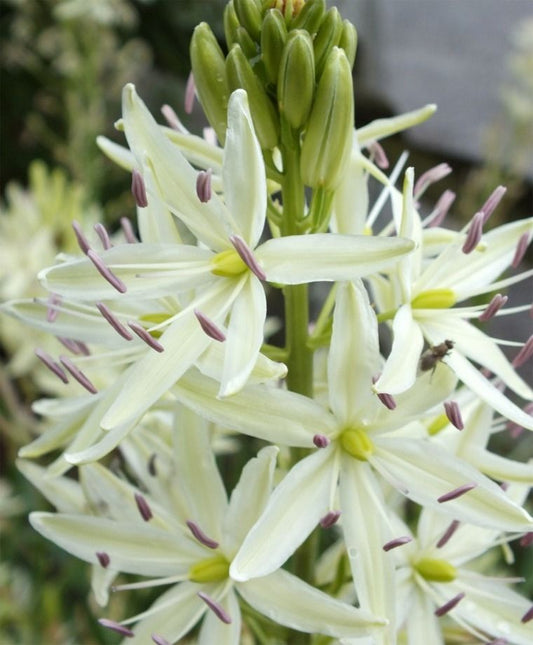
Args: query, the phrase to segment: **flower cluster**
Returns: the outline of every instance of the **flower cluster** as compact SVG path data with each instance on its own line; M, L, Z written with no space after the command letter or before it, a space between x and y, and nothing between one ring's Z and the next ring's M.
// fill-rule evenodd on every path
M65 350L59 356L37 348L36 355L65 386L63 395L35 402L34 409L42 418L40 435L20 452L19 468L57 508L57 513L31 513L31 526L69 552L93 565L93 593L104 606L111 591L158 586L168 587L146 611L122 621L99 620L132 643L176 643L193 632L201 644L256 642L391 644L444 643L453 624L479 642L529 644L533 612L527 600L508 587L508 580L484 576L469 562L517 538L529 546L533 524L524 504L533 479L533 465L492 453L489 438L512 422L511 434L532 424L530 388L515 370L533 357L533 340L506 342L517 350L511 363L485 329L490 317L526 312L530 305L507 306L503 288L532 276L532 270L516 273L533 233L533 219L513 222L484 233L483 228L506 191L498 186L462 231L441 226L455 196L448 190L426 216L423 192L451 170L443 164L416 179L403 154L391 172L379 140L431 117L434 105L354 129L352 76L357 40L355 28L321 0L230 0L225 11L226 55L205 23L196 28L191 45L191 97L195 92L211 125L202 138L188 132L168 105L162 109L169 126L159 126L131 84L124 87L118 129L126 134L127 148L101 137L100 148L131 174L137 217L115 237L98 223L91 238L77 222L73 231L81 252L62 254L38 275L49 297L5 302L5 314L61 339ZM310 321L308 284L328 283L318 316ZM270 296L281 291L285 315L273 315ZM121 573L142 576L144 580L114 584ZM379 331L389 329L392 347L385 353ZM228 476L224 464L240 463L240 477ZM281 324L284 344L266 341ZM49 456L46 467L28 460ZM377 185L380 194L373 203L369 196ZM77 466L77 479L65 473Z

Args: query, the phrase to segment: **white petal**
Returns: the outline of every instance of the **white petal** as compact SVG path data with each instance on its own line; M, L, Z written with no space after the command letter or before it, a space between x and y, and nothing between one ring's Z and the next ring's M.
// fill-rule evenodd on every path
M368 183L368 175L364 170L360 161L362 155L355 142L350 159L349 168L335 192L334 201L334 213L335 233L363 235L365 231L365 222L368 211L369 198Z
M137 207L137 221L140 239L144 243L153 243L180 244L182 241L177 228L177 219L171 214L159 192L158 186L151 169L145 166L143 177L147 192L151 195L146 207Z
M101 151L111 160L122 168L131 172L135 165L135 158L131 151L127 148L118 144L103 136L97 136L96 142Z
M334 488L337 480L338 470L335 445L318 450L295 465L274 491L261 517L248 534L230 567L230 576L235 580L242 581L272 573L284 563L308 536L328 510Z
M216 595L214 598L222 607L231 618L231 622L229 625L221 621L212 611L208 611L203 621L198 640L198 645L239 645L241 642L241 614L238 600L234 591L231 588L224 598L219 599Z
M433 645L445 645L444 638L440 626L440 622L434 614L435 606L431 599L421 589L416 589L414 595L413 602L407 616L407 629L408 645L420 645L427 642Z
M30 461L20 459L15 462L18 469L55 507L58 511L68 513L83 512L85 503L83 492L78 482L68 477L52 477L46 476L46 469Z
M360 128L356 132L358 141L360 146L363 146L419 124L425 121L435 113L437 106L433 104L427 104L426 106L394 117L384 118L375 120Z
M117 571L109 568L104 568L98 564L92 566L91 575L91 588L97 603L99 606L104 607L108 604L109 598L109 591L110 587L117 575Z

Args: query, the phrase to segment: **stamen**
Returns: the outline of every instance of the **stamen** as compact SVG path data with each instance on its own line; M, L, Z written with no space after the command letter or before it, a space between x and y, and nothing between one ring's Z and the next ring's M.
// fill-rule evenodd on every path
M73 221L72 226L79 246L83 253L86 255L90 248L90 244L84 234L80 225L77 221Z
M468 254L472 252L476 248L480 241L483 233L482 229L484 221L484 213L481 211L476 213L472 219L467 235L466 239L462 248L463 253Z
M133 244L138 242L132 227L131 223L127 217L121 217L120 220L121 227L125 238L128 243Z
M145 183L143 178L139 171L134 168L132 171L132 176L131 191L134 197L137 206L143 208L148 206L148 203Z
M467 483L439 497L437 500L440 503L444 503L455 499L463 495L473 489L477 487L477 483Z
M199 200L203 203L207 203L211 199L212 193L211 182L212 172L211 167L205 171L200 171L197 176L196 185L196 189Z
M182 124L173 108L169 104L164 104L161 108L161 112L168 124L170 128L171 128L182 133L184 129Z
M59 378L62 382L66 384L69 382L67 376L64 371L57 362L55 362L51 356L43 350L39 348L34 350L37 357L43 362L45 366Z
M76 380L88 391L92 394L97 394L97 390L90 380L88 378L68 357L64 356L60 356L59 359L61 363Z
M324 448L328 446L330 442L329 438L324 435L319 434L315 434L313 438L313 441L314 445L318 448Z
M208 548L215 549L219 546L218 542L208 537L200 528L195 522L188 520L186 523L191 532L196 539L202 544Z
M125 293L127 289L125 284L116 276L112 272L105 264L101 258L91 249L87 250L87 255L98 271L117 291L121 293Z
M151 336L149 332L144 329L141 325L133 321L129 321L128 325L147 345L156 351L163 352L164 348L156 339Z
M220 620L226 624L231 624L232 620L231 618L221 605L205 593L203 592L198 592L197 596L198 595L207 605L215 614Z
M139 493L135 493L134 496L139 512L143 520L147 522L154 516L149 505L147 501L144 496Z
M243 238L237 235L232 235L229 239L242 260L259 280L266 281L266 275L255 258L252 251L246 243Z
M396 403L392 395L385 393L377 393L377 396L381 403L390 410L394 410L396 407Z
M511 263L512 268L516 269L520 264L526 252L527 248L529 244L529 233L523 233L518 242L516 247L515 254Z
M416 182L414 187L413 194L414 198L418 199L432 183L435 183L445 177L452 172L452 168L446 163L441 163L434 167L423 173Z
M126 637L130 637L130 638L134 636L134 632L128 628L115 621L106 618L102 618L97 620L101 625L114 631Z
M521 622L525 624L533 619L533 604L526 613L522 616L521 621Z
M434 214L429 223L427 227L436 227L440 225L444 220L449 211L450 208L456 197L456 195L453 191L449 190L445 190L435 205Z
M222 330L210 319L198 309L194 309L194 313L203 330L206 335L215 340L219 342L224 342L226 339L226 337Z
M110 556L105 552L96 552L96 555L100 564L103 568L107 568L110 563Z
M507 639L503 638L497 638L486 643L486 645L509 645L509 641Z
M217 137L214 128L210 127L204 127L203 130L203 137L206 142L214 146L218 145Z
M533 532L528 532L520 539L519 543L521 547L529 547L532 543L533 545Z
M107 231L105 227L101 223L97 223L94 225L94 229L98 236L103 246L104 250L106 250L112 247L112 244Z
M533 356L533 335L531 335L526 342L522 347L517 355L512 362L512 366L516 368L520 367L530 360Z
M153 641L157 645L171 645L170 641L169 641L162 636L158 634L152 633L151 637Z
M412 537L408 536L402 536L389 541L383 545L382 549L387 552L395 548L399 547L412 541Z
M460 410L459 406L456 401L445 401L444 404L446 415L452 425L453 425L460 431L464 429L464 424Z
M100 302L95 304L97 308L105 319L117 332L121 336L126 340L131 341L133 337L126 328L111 311L104 303Z
M460 523L458 520L453 520L446 530L442 536L436 544L437 548L442 548L451 538L459 527Z
M47 321L51 323L55 321L59 313L59 311L56 305L60 304L62 299L60 295L53 293L51 293L48 299L47 304L47 313L46 317Z
M76 355L90 356L90 351L86 344L81 341L71 339L57 336L58 341L62 343L69 351Z
M336 524L341 514L341 511L329 511L324 517L320 519L319 523L322 528L326 529L330 528L335 524Z
M195 94L196 90L195 86L194 77L191 71L187 80L185 93L184 108L186 114L191 114L193 110Z
M461 592L454 597L443 605L435 610L434 614L438 617L441 617L448 613L457 606L460 601L465 597L465 593Z
M481 211L484 215L483 224L485 224L496 208L500 202L507 190L505 186L500 185L494 190L488 198L483 206L482 205Z
M154 477L157 476L156 461L156 457L157 457L156 453L153 453L150 457L148 461L148 471L150 475Z
M373 160L379 168L383 169L387 169L389 166L389 161L383 148L380 143L376 141L373 141L367 145L367 147Z
M508 297L501 294L496 294L492 299L486 308L478 318L478 320L482 322L486 322L492 318L506 303L508 301Z

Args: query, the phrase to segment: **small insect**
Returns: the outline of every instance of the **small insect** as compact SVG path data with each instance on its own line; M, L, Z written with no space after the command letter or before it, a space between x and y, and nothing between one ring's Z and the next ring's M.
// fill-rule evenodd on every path
M448 355L453 348L455 343L451 340L446 340L438 345L432 346L425 352L421 356L419 365L421 371L435 370L438 362Z

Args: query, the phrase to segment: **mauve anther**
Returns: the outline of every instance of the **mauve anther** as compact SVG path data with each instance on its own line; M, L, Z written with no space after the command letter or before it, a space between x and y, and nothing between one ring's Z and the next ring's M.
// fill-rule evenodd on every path
M241 258L246 265L259 280L264 281L266 280L266 275L258 263L251 250L243 238L237 235L233 235L229 237L230 241Z
M226 339L224 332L209 318L199 310L195 308L194 313L201 327L205 334L214 340L220 342L224 342Z
M221 605L205 593L203 592L198 592L197 596L198 595L214 613L220 620L226 624L231 624L232 620L228 613L224 609Z
M139 493L135 493L134 496L137 507L142 518L147 523L153 516L151 509L147 501L144 496Z
M68 357L64 356L60 356L59 359L61 363L65 368L86 390L92 394L97 394L97 390L89 379Z
M137 206L143 208L148 206L148 202L145 183L143 178L139 171L134 168L132 171L132 176L131 191L134 197Z
M389 161L386 154L384 149L379 142L373 141L367 145L367 147L373 160L380 169L387 169L389 166Z
M103 626L110 629L125 637L130 637L130 638L134 636L134 632L125 626L115 621L106 618L102 618L97 621Z
M444 220L448 212L456 197L455 192L447 189L443 193L437 202L434 209L434 215L428 225L428 227L438 227Z
M481 322L486 322L495 316L498 311L507 303L508 297L501 294L496 294L491 300L485 309L477 319Z
M523 233L518 241L513 259L511 263L512 268L516 269L520 264L525 254L530 241L530 237L528 233Z
M483 231L484 215L482 211L475 213L472 219L468 231L466 239L462 248L463 253L468 254L472 252L477 246L481 240Z
M207 203L211 199L212 195L211 179L212 177L212 171L210 168L206 170L198 172L196 182L196 189L197 195L201 203Z
M86 255L90 248L90 244L84 234L80 225L77 221L72 221L72 227L74 231L78 244L83 253Z
M48 299L47 304L47 309L46 320L51 323L56 321L59 312L57 305L59 305L62 299L60 295L53 293L51 293Z
M520 546L524 548L528 547L533 544L533 532L529 532L522 536L519 542Z
M505 186L500 185L493 191L484 204L481 209L484 217L483 220L484 225L488 220L500 202L507 190Z
M55 362L51 356L43 350L38 347L35 351L35 354L49 370L57 376L63 383L67 384L68 380L67 376L64 371L57 362Z
M525 624L533 619L533 604L525 613L521 618L521 622Z
M142 340L150 347L156 351L160 353L164 351L164 347L154 338L151 335L147 330L138 323L133 321L129 321L128 325L137 336Z
M153 477L157 476L156 460L157 456L156 453L154 453L150 455L148 462L148 470L149 474Z
M459 527L460 523L458 520L453 520L447 528L442 536L436 544L436 548L442 548L451 538Z
M404 545L412 541L412 537L408 536L400 536L402 537L395 538L383 545L382 549L386 552Z
M450 600L440 607L436 609L434 613L437 617L441 617L448 613L456 607L461 600L465 597L465 593L461 592L455 596Z
M181 132L183 132L183 126L176 113L172 107L168 104L164 104L161 108L161 112L167 122L168 126L174 130Z
M133 244L138 242L138 240L134 233L133 228L130 221L127 217L120 217L120 223L124 236L128 244Z
M452 172L452 168L446 163L441 163L431 168L420 176L416 182L413 190L413 194L415 199L419 198L430 185L442 179Z
M110 556L105 552L96 552L96 555L100 565L104 568L108 567L110 563Z
M127 289L126 285L107 267L102 259L90 248L87 252L87 256L101 275L120 293L125 293Z
M464 424L459 406L456 401L445 401L444 406L446 415L451 424L459 430L464 430Z
M185 93L184 108L186 114L191 114L193 110L196 90L195 86L194 77L191 71L187 80Z
M533 335L531 335L526 342L521 348L519 352L512 362L512 366L516 368L520 367L530 360L533 356Z
M104 303L100 302L96 303L96 307L104 318L115 330L122 337L126 340L131 341L133 337L126 328L111 311Z
M219 546L218 542L208 537L200 528L195 522L188 520L186 524L193 535L200 543L207 547L211 549L215 549Z
M171 645L170 641L158 634L154 633L150 635L153 641L156 645Z
M326 515L321 518L319 522L320 526L324 529L328 529L335 525L340 517L341 513L340 511L329 511Z
M101 242L103 249L106 250L111 248L112 244L107 231L103 224L99 223L94 224L94 229L98 236Z
M440 503L444 503L455 499L465 494L471 490L477 487L477 483L467 483L441 496L436 500Z
M324 435L320 434L315 434L313 438L313 444L318 448L324 448L328 446L330 442L329 438Z

